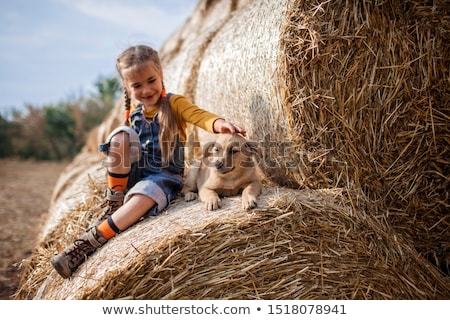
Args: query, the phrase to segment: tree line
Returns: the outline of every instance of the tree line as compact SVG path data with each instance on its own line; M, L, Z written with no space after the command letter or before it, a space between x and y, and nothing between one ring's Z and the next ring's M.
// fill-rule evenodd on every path
M101 123L107 114L113 107L122 90L119 80L115 77L100 77L95 83L97 92L89 97L81 97L68 101L64 101L54 104L37 107L32 105L27 105L24 112L14 111L10 119L0 115L0 158L13 157L38 160L70 160L79 152L85 143L86 137L89 131Z

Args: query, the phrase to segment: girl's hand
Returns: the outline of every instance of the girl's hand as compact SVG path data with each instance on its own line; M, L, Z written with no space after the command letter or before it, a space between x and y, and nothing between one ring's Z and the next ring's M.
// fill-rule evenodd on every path
M246 130L230 122L228 122L223 119L217 119L214 123L214 131L217 133L238 133L244 135L242 136L246 136Z

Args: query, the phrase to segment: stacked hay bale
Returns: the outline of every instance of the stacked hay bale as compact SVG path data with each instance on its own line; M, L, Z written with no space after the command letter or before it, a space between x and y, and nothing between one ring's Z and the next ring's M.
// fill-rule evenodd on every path
M224 199L224 207L214 212L206 212L201 203L185 203L180 198L162 215L146 219L111 240L84 263L70 280L62 280L51 267L49 259L74 240L99 213L105 183L98 162L86 164L82 161L89 151L87 147L72 165L78 168L76 185L65 183L64 192L59 192L52 209L78 195L77 204L51 218L27 265L17 299L410 299L449 299L450 279L422 256L434 256L433 264L440 264L449 250L448 186L448 33L449 15L440 1L431 6L421 1L386 1L374 4L370 1L322 2L293 0L237 1L211 1L201 0L192 19L162 47L166 86L171 91L184 93L199 105L246 127L250 138L260 142L265 151L259 167L267 180L282 187L265 187L256 211L242 212L239 197ZM200 131L190 139L207 139Z
M208 44L194 77L189 80L197 83L193 96L197 104L246 127L251 138L261 142L265 151L260 167L268 180L283 186L317 188L343 187L359 191L374 202L374 215L383 215L402 232L406 232L419 250L439 265L446 265L450 256L449 173L450 95L449 76L450 16L447 2L400 1L327 1L319 4L315 1L293 0L289 1L256 1L233 15Z
M265 152L263 160L260 166L269 180L282 185L293 185L286 182L287 168L286 163L290 151L282 148L289 141L287 116L280 88L282 84L277 76L280 66L280 40L283 25L286 18L288 1L254 1L243 10L236 12L210 42L204 53L203 58L198 66L196 81L197 85L192 95L196 103L204 108L211 110L246 128L251 138L257 141L262 141ZM208 135L199 132L200 140L207 139ZM280 151L276 158L272 151Z
M164 70L164 76L166 87L171 91L177 93L181 93L191 100L195 101L194 93L198 76L198 69L203 57L205 51L211 41L215 36L234 14L253 1L249 0L216 1L199 1L193 13L184 26L172 35L164 44L160 51L160 55ZM200 139L197 132L190 124L188 127L188 134L189 138L186 150L186 159L190 159L199 157L201 153L197 143Z
M309 186L343 186L360 190L378 205L375 214L382 214L402 233L408 234L421 253L448 270L450 259L449 171L450 99L449 73L450 61L450 16L448 1L436 1L432 3L421 1L386 1L381 3L370 1L352 1L345 4L330 2L315 8L312 1L294 1L291 6L282 42L284 61L282 76L285 82L286 106L292 140L299 150L320 150L323 156L313 162L300 161L310 168L309 175L296 180Z

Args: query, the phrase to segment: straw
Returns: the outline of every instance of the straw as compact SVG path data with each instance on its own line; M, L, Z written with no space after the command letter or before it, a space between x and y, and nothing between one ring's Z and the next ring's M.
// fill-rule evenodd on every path
M146 219L110 241L85 263L70 281L61 279L49 264L50 258L76 239L98 213L104 185L104 174L92 152L84 150L60 180L40 243L25 263L22 283L17 299L449 299L448 267L450 260L450 207L448 199L450 132L449 45L450 16L445 1L347 1L268 0L233 2L236 6L227 7L224 1L200 1L192 17L161 49L168 90L183 93L200 106L246 128L250 139L259 142L264 153L258 165L266 186L255 211L240 211L240 197L225 198L225 208L208 213L201 203L187 204L180 198L161 216ZM206 142L210 137L198 129L190 135L189 145Z
M214 212L207 212L201 203L186 203L180 199L162 216L147 218L107 243L84 263L70 280L64 280L53 270L48 261L65 243L71 243L93 217L91 213L99 200L95 194L98 186L91 185L93 195L67 216L63 223L46 237L30 259L29 270L17 295L18 299L287 299L447 299L450 293L450 281L432 265L419 255L409 243L382 219L373 218L364 201L358 206L348 193L341 189L311 190L298 190L275 188L265 188L257 210L246 212L239 209L240 196L224 199L224 208Z

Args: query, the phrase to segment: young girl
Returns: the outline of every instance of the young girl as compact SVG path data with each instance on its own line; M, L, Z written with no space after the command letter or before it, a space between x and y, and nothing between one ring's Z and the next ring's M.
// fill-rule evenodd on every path
M105 210L96 223L71 245L50 260L54 267L63 278L67 278L97 249L118 233L138 222L146 213L157 214L164 210L177 195L183 184L182 176L184 167L183 146L186 140L187 122L211 132L218 133L239 133L245 135L246 131L214 114L201 109L180 95L167 95L163 81L163 72L157 52L151 48L143 45L129 47L117 58L116 67L124 86L126 125L115 129L107 139L106 143L99 146L99 150L106 154L106 161L102 164L107 167L108 179L108 187L106 193ZM137 179L129 177L133 163L133 176L138 172ZM131 98L140 103L131 106Z

